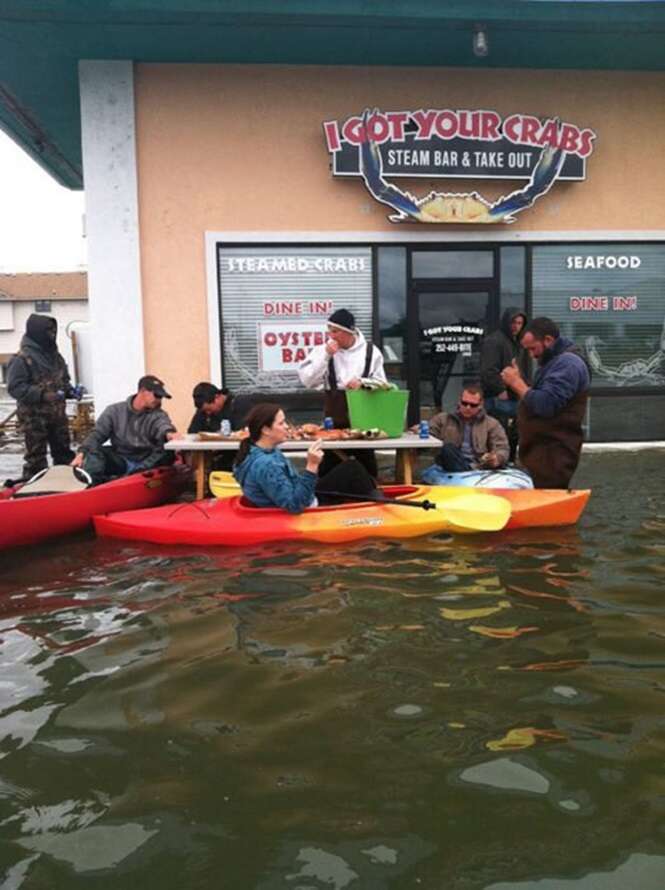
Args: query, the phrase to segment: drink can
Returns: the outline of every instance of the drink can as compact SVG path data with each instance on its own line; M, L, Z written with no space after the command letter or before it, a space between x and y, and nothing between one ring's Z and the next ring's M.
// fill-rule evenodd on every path
M323 425L324 429L328 430L332 430L334 427L333 421L332 417L325 417L323 423Z
M230 436L231 432L231 425L229 419L223 419L221 422L221 431L222 435L226 437Z
M419 426L419 436L421 439L425 439L429 438L429 424L427 420L421 420Z

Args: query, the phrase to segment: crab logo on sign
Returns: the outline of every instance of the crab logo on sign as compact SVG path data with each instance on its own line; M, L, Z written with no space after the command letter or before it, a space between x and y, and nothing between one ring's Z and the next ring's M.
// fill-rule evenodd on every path
M341 126L334 120L323 124L328 150L333 154L333 173L342 176L361 176L371 195L397 212L388 217L393 222L456 223L488 224L514 222L517 214L532 206L538 198L547 193L556 180L584 180L586 159L593 151L594 131L552 119L543 121L531 115L514 114L504 119L494 111L440 110L383 113L378 109L366 109L363 115L347 119ZM525 186L491 203L477 192L432 192L420 198L388 182L386 176L528 179Z

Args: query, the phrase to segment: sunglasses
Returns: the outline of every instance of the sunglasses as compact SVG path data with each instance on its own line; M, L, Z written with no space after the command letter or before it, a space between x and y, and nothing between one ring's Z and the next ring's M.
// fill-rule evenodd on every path
M480 407L481 403L480 401L478 402L472 402L461 399L460 401L460 405L463 406L471 408L476 408Z

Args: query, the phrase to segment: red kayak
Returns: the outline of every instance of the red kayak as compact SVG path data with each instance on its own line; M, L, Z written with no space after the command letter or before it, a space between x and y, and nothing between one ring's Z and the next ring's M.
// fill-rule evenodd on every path
M389 486L383 490L389 501L368 501L334 506L310 508L299 514L291 514L281 509L251 507L238 495L183 504L172 504L149 510L127 511L94 517L95 529L100 536L167 544L246 546L286 540L310 540L333 544L339 544L371 537L403 538L442 533L462 533L517 528L570 525L577 522L589 498L590 491L470 489L462 486ZM429 510L406 509L410 500L420 504L424 498L439 509Z
M20 488L8 489L0 495L0 549L37 543L58 536L83 530L90 525L93 515L158 506L172 500L183 490L190 477L190 469L182 464L169 467L164 467L124 477L93 487L73 492L39 495L32 497L12 497Z

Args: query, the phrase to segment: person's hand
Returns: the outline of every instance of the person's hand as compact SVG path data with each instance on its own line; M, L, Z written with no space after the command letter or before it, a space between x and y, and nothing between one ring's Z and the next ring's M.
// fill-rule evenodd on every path
M81 467L83 464L85 456L83 452L78 452L73 459L70 464L71 467Z
M176 431L171 431L166 433L166 440L169 441L180 438L180 434Z
M508 391L504 390L496 397L500 400L508 400L509 398Z
M506 367L502 370L500 375L504 384L511 387L515 384L522 382L522 378L514 358L510 365Z
M354 378L346 384L346 389L351 390L356 390L361 388L361 382L359 378Z
M310 446L307 452L307 457L306 468L308 471L316 474L323 459L323 452L321 440L317 438Z
M485 467L493 468L497 468L499 465L499 460L498 455L494 452L487 452L481 456L480 460L480 464Z
M339 351L340 347L338 343L334 340L330 339L326 341L325 349L326 353L331 357L335 355Z

